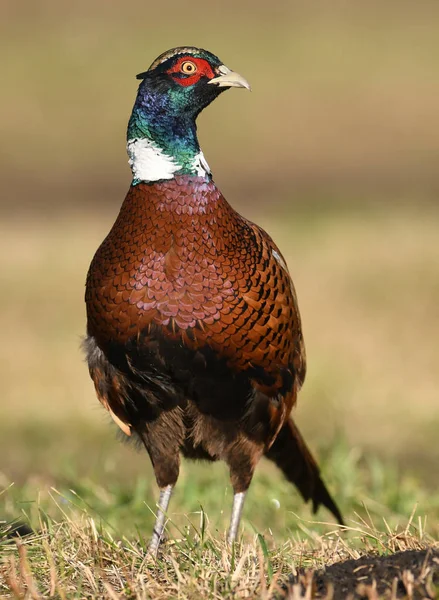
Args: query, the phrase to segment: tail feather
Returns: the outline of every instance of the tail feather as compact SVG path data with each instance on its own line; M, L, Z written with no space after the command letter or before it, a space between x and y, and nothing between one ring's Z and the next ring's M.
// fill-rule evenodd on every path
M306 502L312 501L314 514L321 505L325 506L334 516L340 524L344 524L342 516L337 506L328 491L320 476L319 468L294 422L290 419L281 429L271 448L266 452L265 456L277 464L287 479L295 485Z

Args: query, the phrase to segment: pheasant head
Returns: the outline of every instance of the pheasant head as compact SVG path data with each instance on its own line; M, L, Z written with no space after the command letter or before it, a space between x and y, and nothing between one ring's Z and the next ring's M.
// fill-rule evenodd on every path
M191 175L209 177L210 171L199 145L196 132L196 116L222 92L231 87L242 87L250 90L248 82L240 75L227 67L213 54L205 50L192 47L178 47L164 53L155 60L147 71L136 76L141 82L128 126L127 137L127 150L133 175L133 185L142 182L152 182L165 179L171 179L176 175Z

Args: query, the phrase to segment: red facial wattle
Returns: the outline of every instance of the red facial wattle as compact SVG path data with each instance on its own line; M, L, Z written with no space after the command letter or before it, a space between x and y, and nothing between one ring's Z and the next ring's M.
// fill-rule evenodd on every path
M185 87L187 87L195 84L199 81L201 77L207 77L209 80L216 76L209 62L204 59L194 57L189 55L180 58L167 73L173 77L175 82ZM196 69L192 75L181 70L184 63L191 63L195 65Z

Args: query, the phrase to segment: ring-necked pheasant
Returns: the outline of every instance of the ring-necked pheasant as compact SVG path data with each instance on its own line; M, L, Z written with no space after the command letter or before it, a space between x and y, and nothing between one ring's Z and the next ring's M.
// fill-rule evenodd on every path
M259 227L242 217L228 204L214 182L197 139L195 120L198 114L222 92L234 86L250 89L247 81L206 50L181 46L159 56L147 71L137 76L141 81L128 127L127 147L133 180L114 226L93 257L86 283L88 365L99 399L125 434L135 434L147 448L161 493L151 549L156 552L163 532L168 501L179 474L180 454L193 459L225 460L229 467L234 496L228 540L236 538L245 495L261 455L274 461L306 500L312 499L314 511L323 503L341 523L342 517L319 475L319 469L289 414L305 377L305 352L296 295L285 261L271 238Z

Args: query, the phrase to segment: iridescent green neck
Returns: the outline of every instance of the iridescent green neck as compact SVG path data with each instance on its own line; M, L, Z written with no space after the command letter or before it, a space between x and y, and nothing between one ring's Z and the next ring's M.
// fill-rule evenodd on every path
M160 179L169 179L177 175L189 175L208 176L210 171L199 146L196 131L195 116L182 109L182 100L181 96L186 90L179 90L179 95L170 89L165 93L158 93L157 89L149 89L141 84L128 126L127 137L127 148L133 173L133 184L143 181L156 181Z

